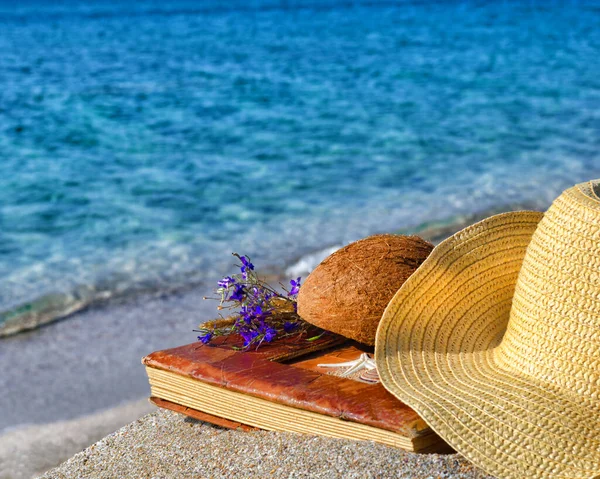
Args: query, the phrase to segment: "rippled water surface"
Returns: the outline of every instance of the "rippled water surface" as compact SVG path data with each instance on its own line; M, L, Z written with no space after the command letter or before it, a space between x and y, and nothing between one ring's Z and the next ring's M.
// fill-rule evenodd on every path
M501 205L528 203L544 208L565 186L600 175L600 2L386 2L336 1L124 2L30 2L0 3L0 313L50 294L102 295L213 279L229 270L231 250L251 255L256 262L280 268L306 253L376 232L389 231Z

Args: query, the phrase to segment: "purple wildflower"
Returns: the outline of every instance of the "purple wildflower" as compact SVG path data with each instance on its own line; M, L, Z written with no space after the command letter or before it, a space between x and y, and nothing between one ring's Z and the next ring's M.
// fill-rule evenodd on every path
M252 264L247 256L241 256L240 259L242 263L242 265L240 269L242 274L243 279L247 279L247 271L250 270L254 270L254 265Z
M253 311L246 306L244 304L240 309L240 315L246 323L246 324L250 324L251 323L253 318L254 318Z
M250 324L254 319L259 318L259 319L268 314L264 313L262 308L258 305L251 306L242 305L239 313L246 323Z
M246 348L250 346L255 338L259 335L258 331L245 329L245 330L240 331L240 335L241 335L244 341L244 347Z
M276 337L277 333L276 329L272 328L273 327L268 327L265 331L264 335L264 339L266 342L270 342Z
M250 259L246 256L241 256L240 258L243 265L244 266L251 270L254 270L254 266L250 261Z
M298 277L297 280L290 280L290 284L292 287L288 294L288 296L294 296L298 294L300 286L301 286L301 277Z
M259 299L261 295L261 292L255 285L252 289L252 296L257 299Z
M285 333L290 333L297 329L299 326L300 325L296 322L292 322L288 321L289 322L285 322L283 326Z
M244 297L245 293L245 290L243 286L239 284L235 284L234 290L231 296L230 297L231 300L238 301L242 301Z
M231 327L210 331L206 329L200 329L198 340L207 345L215 337L225 335L236 334L243 339L243 349L258 348L264 343L268 343L276 340L278 334L290 334L304 331L305 327L300 319L288 321L276 314L280 301L288 304L296 310L296 297L300 290L301 277L290 281L290 289L286 296L276 291L259 278L252 272L255 268L248 256L243 256L233 253L240 261L240 273L223 277L218 283L218 287L216 291L220 297L219 310L233 308L238 310L234 323ZM277 297L277 301L272 300Z
M222 288L228 289L231 285L235 284L236 280L233 278L229 276L223 278L218 282L218 286Z
M209 331L207 331L203 334L198 336L198 340L202 342L204 344L208 344L211 340L213 336L213 333Z
M266 328L267 324L264 316L262 316L256 318L255 324L262 332Z

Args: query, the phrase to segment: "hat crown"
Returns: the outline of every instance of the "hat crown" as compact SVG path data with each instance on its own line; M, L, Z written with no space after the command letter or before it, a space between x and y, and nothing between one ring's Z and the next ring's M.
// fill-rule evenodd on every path
M532 376L543 382L574 391L583 396L595 400L600 399L600 196L600 179L571 187L557 198L541 220L529 244L517 281L507 330L496 352L496 359L510 370Z

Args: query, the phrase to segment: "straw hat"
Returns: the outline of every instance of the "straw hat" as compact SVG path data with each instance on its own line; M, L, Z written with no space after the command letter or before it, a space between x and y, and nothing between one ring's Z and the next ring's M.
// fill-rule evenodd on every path
M402 401L414 408L435 431L460 453L489 473L502 478L600 478L600 179L567 189L544 214L533 212L514 212L494 216L465 229L438 245L427 259L396 293L383 314L376 336L376 363L383 385Z

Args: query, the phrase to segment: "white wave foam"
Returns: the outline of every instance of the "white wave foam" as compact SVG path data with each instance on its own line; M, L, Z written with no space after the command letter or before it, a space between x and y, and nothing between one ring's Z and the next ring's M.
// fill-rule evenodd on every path
M294 278L300 276L305 277L327 257L342 247L344 245L335 245L306 255L302 257L295 263L286 268L286 275Z

